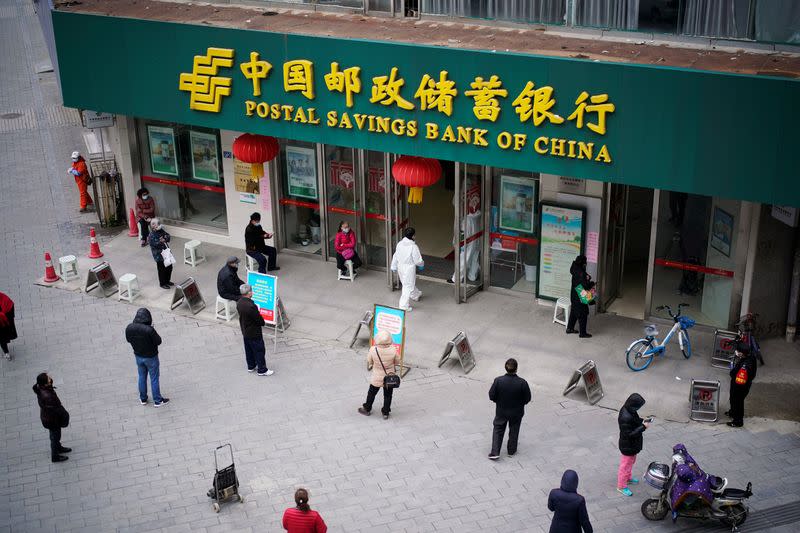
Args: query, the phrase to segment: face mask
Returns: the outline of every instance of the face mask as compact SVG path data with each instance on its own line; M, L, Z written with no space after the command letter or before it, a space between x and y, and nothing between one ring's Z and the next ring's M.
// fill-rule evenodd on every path
M143 196L142 194L142 199L145 200L149 199L149 195L148 194L144 194Z
M74 162L76 162L79 160L76 158L72 158L73 163Z
M349 233L350 232L350 228L344 228L341 230L345 233Z

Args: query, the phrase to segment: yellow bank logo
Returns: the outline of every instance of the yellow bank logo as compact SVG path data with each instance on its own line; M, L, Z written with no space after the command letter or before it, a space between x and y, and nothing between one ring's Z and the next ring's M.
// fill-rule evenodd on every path
M233 67L234 49L208 47L206 55L195 55L192 72L180 74L179 83L179 90L190 92L190 109L216 113L220 111L223 97L231 94L232 79L228 77L217 76L221 67Z

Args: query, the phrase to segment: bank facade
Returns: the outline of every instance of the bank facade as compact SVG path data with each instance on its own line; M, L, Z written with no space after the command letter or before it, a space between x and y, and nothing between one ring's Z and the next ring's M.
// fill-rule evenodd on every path
M277 249L334 262L333 239L341 221L348 221L357 234L359 254L368 268L385 273L387 286L397 286L387 265L404 227L416 227L428 278L453 282L453 298L463 303L481 289L548 303L568 293L569 264L579 252L587 256L589 273L598 281L599 310L640 318L658 315L656 306L687 302L697 323L728 329L748 309L762 314L765 333L783 334L800 194L794 155L800 136L793 122L800 114L797 80L535 55L249 30L55 11L53 24L65 106L114 113L113 150L124 180L126 204L131 207L136 189L146 186L156 199L158 212L175 235L241 248L250 212L259 211ZM424 188L421 203L409 203L409 188L392 173L395 162L407 155L439 160L442 178ZM234 156L233 142L245 132L277 138L280 150L259 175ZM88 59L104 66L103 83L79 83L68 74L82 69ZM101 47L71 38L72 27L88 33L116 36Z

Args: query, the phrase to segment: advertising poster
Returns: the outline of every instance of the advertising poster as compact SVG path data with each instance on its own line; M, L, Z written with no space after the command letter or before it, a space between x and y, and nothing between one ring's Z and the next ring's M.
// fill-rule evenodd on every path
M237 159L234 159L234 172L235 190L238 192L244 193L259 194L259 184L258 179L254 179L251 174L251 165Z
M714 216L711 234L711 246L726 256L730 258L734 221L733 216L718 207L715 207Z
M215 184L219 184L219 171L218 152L216 135L194 131L190 131L190 142L192 157L193 179Z
M178 170L176 157L174 133L173 128L148 125L147 127L149 148L151 161L151 169L153 173L178 176Z
M267 274L262 274L258 272L248 271L246 281L252 288L253 293L252 300L259 309L260 313L267 324L276 325L277 291L277 277Z
M501 180L501 203L499 227L503 229L528 233L534 233L534 207L536 203L536 181L532 179L502 175Z
M288 181L288 195L318 200L316 167L315 158L315 150L308 148L286 146L287 175Z
M260 184L259 188L261 197L261 209L264 211L269 211L272 209L271 200L271 195L269 178L265 176L260 178Z
M542 203L541 208L541 231L538 284L537 289L537 297L545 299L555 300L561 297L569 297L571 288L571 280L570 267L575 258L582 253L583 249L585 218L585 210L583 209Z
M373 316L373 328L371 334L370 344L379 330L385 330L391 334L394 346L398 349L398 353L402 358L404 349L405 321L405 311L397 308L375 304Z

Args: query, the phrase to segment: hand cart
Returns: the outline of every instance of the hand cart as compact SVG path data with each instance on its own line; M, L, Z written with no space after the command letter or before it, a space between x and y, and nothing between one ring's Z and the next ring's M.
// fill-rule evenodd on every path
M239 484L235 469L232 447L230 443L216 447L214 452L215 462L215 470L213 486L207 493L209 497L215 500L212 506L217 514L220 510L220 504L235 500L243 504L244 499L239 493ZM221 469L219 468L218 455L219 450L228 447L230 454L230 465Z

